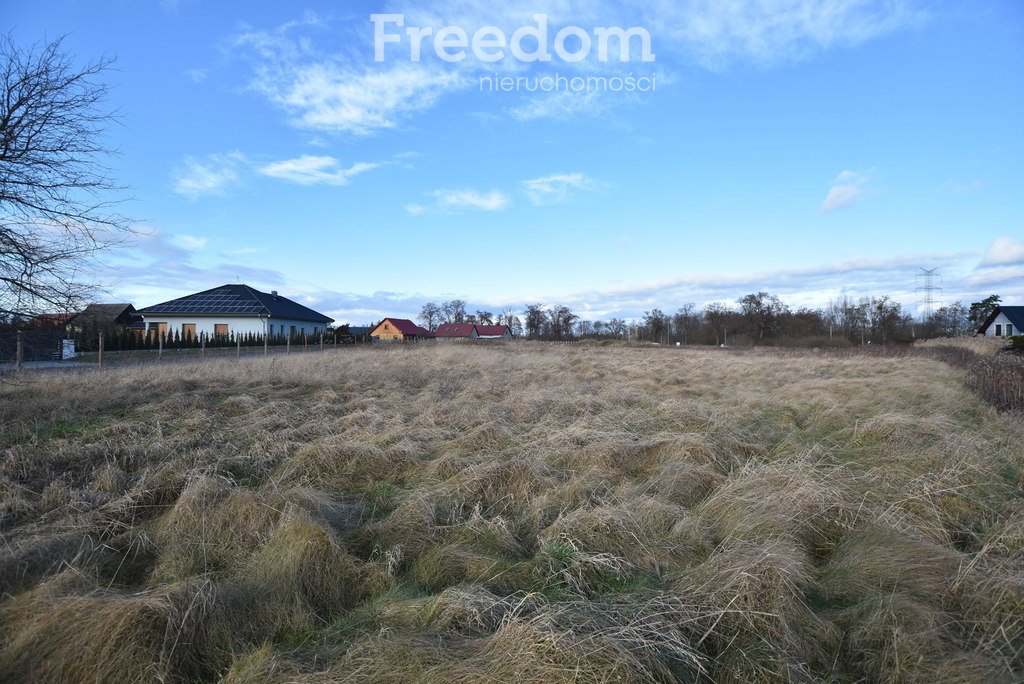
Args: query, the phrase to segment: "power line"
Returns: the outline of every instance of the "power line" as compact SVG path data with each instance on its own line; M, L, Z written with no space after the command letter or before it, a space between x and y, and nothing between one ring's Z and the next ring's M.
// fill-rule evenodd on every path
M917 286L916 290L922 298L916 302L924 305L924 318L930 317L934 310L934 307L937 302L935 293L942 294L942 287L935 284L937 280L941 285L942 277L937 268L927 269L922 267L916 277L917 281L922 284Z

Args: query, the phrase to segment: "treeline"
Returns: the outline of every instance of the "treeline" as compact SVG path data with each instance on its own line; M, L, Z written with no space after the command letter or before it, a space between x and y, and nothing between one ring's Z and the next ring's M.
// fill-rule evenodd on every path
M531 304L520 310L509 306L499 314L479 310L470 314L461 300L425 305L419 317L420 324L431 330L444 323L504 323L511 327L515 335L540 340L605 339L648 341L663 344L839 346L857 344L888 344L937 337L954 337L973 334L1001 301L1000 296L994 295L968 306L958 302L939 308L924 320L917 320L898 302L888 297L840 298L822 309L806 308L792 309L777 296L766 292L757 292L743 296L733 303L717 302L699 308L693 303L684 304L671 313L658 308L645 312L640 320L630 321L620 318L601 320L584 320L567 306Z

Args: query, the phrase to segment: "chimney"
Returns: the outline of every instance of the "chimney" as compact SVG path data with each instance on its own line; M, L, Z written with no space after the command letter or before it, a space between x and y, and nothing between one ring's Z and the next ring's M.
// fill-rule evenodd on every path
M272 290L271 292L272 296L277 297L278 295L278 291L276 290Z

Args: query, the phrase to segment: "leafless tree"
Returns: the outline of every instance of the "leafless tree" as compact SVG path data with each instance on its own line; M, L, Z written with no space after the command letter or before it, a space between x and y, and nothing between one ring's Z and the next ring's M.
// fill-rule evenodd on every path
M440 321L443 312L440 307L432 302L428 302L422 306L418 320L422 323L423 327L430 331L434 331Z
M0 38L0 314L13 318L48 311L73 311L95 285L95 257L125 236L129 223L115 208L124 189L115 183L105 162L116 152L106 143L106 131L118 116L105 106L109 87L99 79L110 69L113 60L101 59L77 68L63 48L62 38L21 49L8 36Z

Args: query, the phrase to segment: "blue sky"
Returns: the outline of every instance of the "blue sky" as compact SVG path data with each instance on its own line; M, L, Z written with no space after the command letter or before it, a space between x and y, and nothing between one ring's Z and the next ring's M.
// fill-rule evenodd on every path
M344 321L361 323L387 315L414 315L424 301L458 297L487 310L532 302L567 303L587 318L632 317L656 306L669 311L686 302L729 301L756 289L776 292L792 306L825 304L830 297L891 294L913 309L917 267L939 268L947 301L1001 293L1006 301L1024 302L1024 4L1011 0L958 2L827 0L645 2L551 0L500 8L482 0L445 0L430 3L137 1L16 3L3 11L17 43L68 34L66 47L82 61L104 54L117 56L111 101L124 117L110 138L122 151L112 167L135 197L124 209L139 221L133 244L108 257L109 297L142 306L239 279L262 289L277 289ZM382 62L374 60L374 13L402 14L406 27L500 28L506 36L547 16L550 42L560 28L639 27L649 32L654 61L643 61L638 40L627 60L599 61L595 51L581 61L520 62L507 51L501 62L441 61L427 39L419 62L410 59L408 38L385 46ZM482 92L480 78L555 75L654 78L647 92Z

